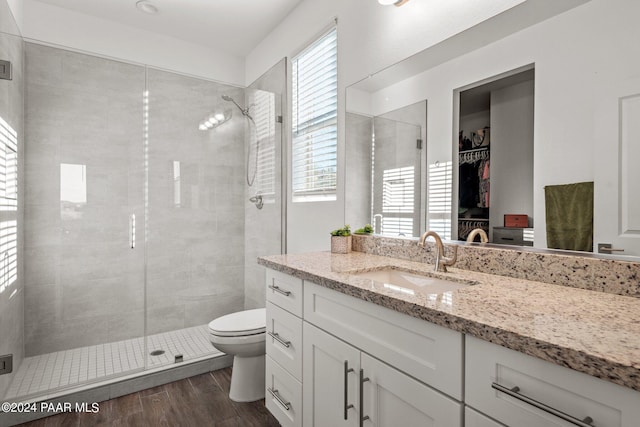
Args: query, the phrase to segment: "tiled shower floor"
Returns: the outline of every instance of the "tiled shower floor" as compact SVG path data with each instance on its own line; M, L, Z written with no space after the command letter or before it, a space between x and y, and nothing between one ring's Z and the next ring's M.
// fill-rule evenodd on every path
M145 369L145 358L144 337L85 347L28 357L23 360L4 399L26 398L47 393L59 389L72 387L88 381L93 382L107 379L131 371ZM207 325L192 327L149 336L147 351L147 368L151 369L165 365L175 363L175 355L182 354L185 361L207 355L220 353L210 344ZM156 356L149 355L155 350L164 350L163 354Z

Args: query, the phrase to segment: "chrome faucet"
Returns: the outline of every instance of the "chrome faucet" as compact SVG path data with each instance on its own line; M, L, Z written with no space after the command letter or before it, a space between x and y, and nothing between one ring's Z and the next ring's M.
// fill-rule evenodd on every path
M476 228L470 232L466 240L468 242L473 242L477 234L478 235L480 236L480 242L482 243L486 243L489 241L488 237L486 233L483 229L479 228Z
M420 238L418 244L421 247L425 248L425 242L427 238L431 236L435 239L436 248L435 272L447 272L446 266L453 266L457 259L457 246L453 246L453 258L446 258L444 255L444 246L442 241L439 235L434 231L426 231Z

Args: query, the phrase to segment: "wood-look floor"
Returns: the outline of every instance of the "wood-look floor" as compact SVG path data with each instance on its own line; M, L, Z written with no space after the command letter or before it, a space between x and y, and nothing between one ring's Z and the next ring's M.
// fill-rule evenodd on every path
M136 426L145 427L149 426L240 427L276 427L280 425L264 406L264 401L241 403L231 401L228 396L231 372L231 367L221 370L200 375L138 392L100 403L99 412L95 414L89 413L64 413L24 424L20 426L32 427Z

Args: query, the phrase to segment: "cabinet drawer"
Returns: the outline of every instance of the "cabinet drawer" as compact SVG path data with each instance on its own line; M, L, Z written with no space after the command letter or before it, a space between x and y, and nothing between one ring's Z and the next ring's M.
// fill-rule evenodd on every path
M438 389L458 400L462 400L463 339L462 334L356 298L305 281L304 310L304 319L309 322L389 364L434 388Z
M299 317L302 317L302 307L303 303L302 298L303 291L302 280L276 271L267 269L266 280L266 298L267 300Z
M636 426L640 415L640 392L627 388L493 344L468 336L466 336L466 365L465 400L468 405L509 426L528 427L553 426L570 426L574 425L537 407L535 403L520 400L525 396L551 408L579 420L591 417L593 426L622 427ZM506 391L501 391L494 385L505 387ZM516 387L517 394L510 393Z
M302 319L301 319L282 309L272 303L268 302L266 305L266 315L267 319L266 328L267 335L266 340L266 354L277 362L297 379L302 380Z
M505 244L512 245L523 245L524 242L523 237L523 230L520 228L507 228L493 227L493 243Z
M266 360L266 382L265 405L268 409L283 427L302 426L302 384L281 367L267 355Z

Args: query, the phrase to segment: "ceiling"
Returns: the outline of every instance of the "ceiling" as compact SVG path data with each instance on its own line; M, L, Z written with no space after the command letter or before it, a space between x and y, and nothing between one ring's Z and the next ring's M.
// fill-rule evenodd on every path
M136 10L136 0L35 0L43 3L113 21L140 29L169 36L216 49L220 49L239 56L245 56L289 14L302 0L150 0L160 11L154 15L149 15Z

